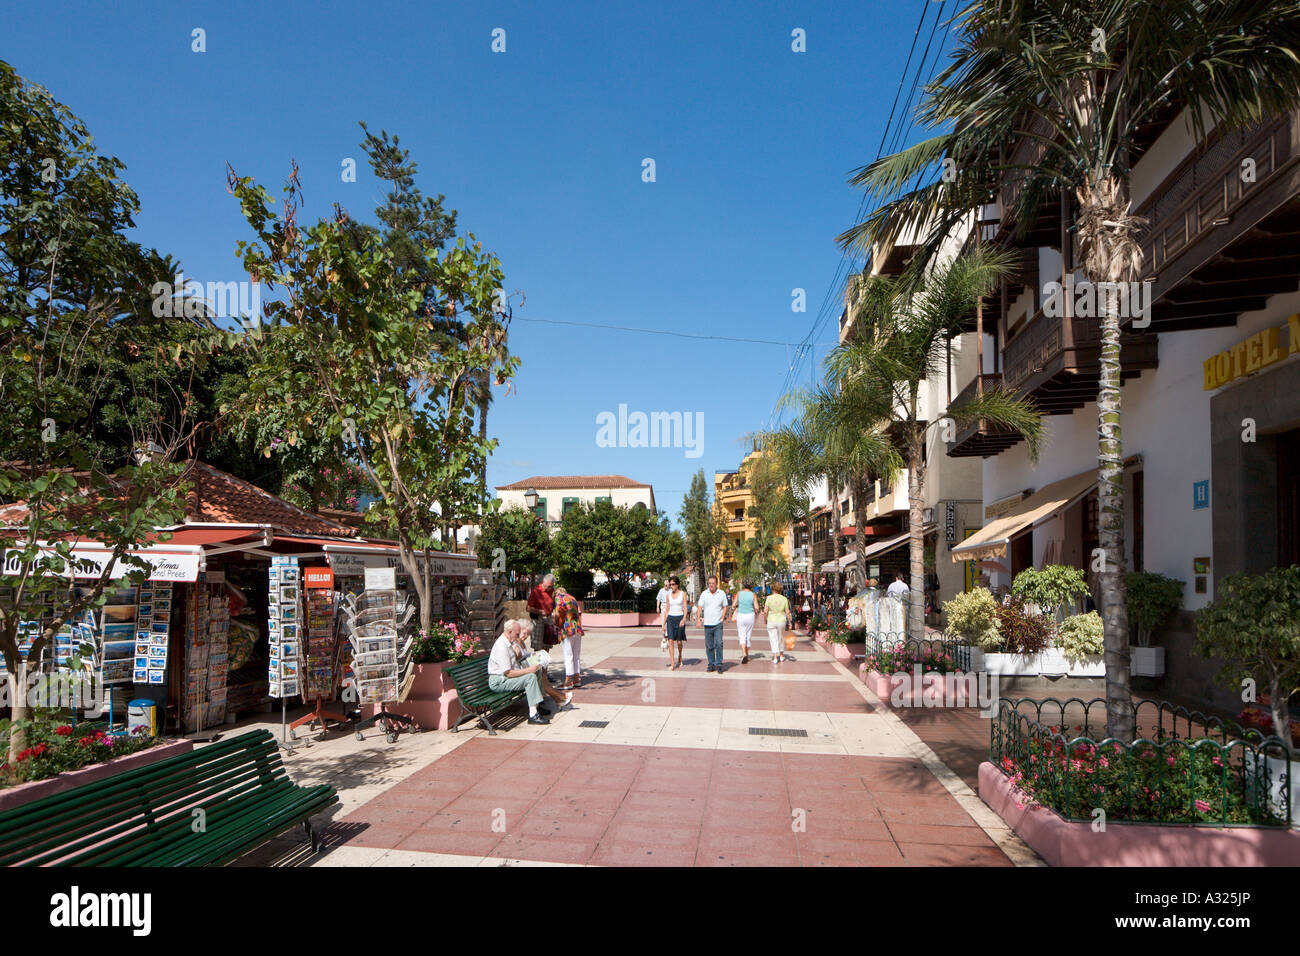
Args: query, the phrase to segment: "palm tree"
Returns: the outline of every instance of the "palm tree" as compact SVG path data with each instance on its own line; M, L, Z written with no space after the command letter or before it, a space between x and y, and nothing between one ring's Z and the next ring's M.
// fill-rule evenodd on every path
M1086 278L1093 283L1134 281L1141 275L1140 220L1130 214L1129 185L1135 131L1168 116L1171 107L1183 107L1198 145L1211 127L1236 128L1300 107L1300 8L1282 0L1160 0L976 0L962 12L953 63L930 85L918 113L923 123L943 132L857 171L851 181L876 193L883 202L871 215L839 237L845 245L865 249L909 234L926 236L919 259L926 260L970 210L984 183L1006 181L1014 220L1027 228L1039 203L1055 193L1077 202L1077 245ZM1123 529L1124 513L1120 400L1120 318L1113 300L1102 307L1098 397L1100 541L1104 557L1100 578L1107 678L1108 734L1132 739ZM954 175L916 185L946 159ZM1031 144L1027 156L1004 151L1008 141Z
M753 535L742 542L737 550L737 573L742 581L778 574L785 567L785 559L781 552L779 541L773 532L764 527L759 527Z
M919 640L924 638L924 489L927 467L924 453L928 430L945 426L944 419L924 420L922 383L943 375L946 341L962 332L974 303L996 286L1007 269L1006 256L977 252L930 269L916 285L912 277L873 276L864 280L854 333L827 356L828 390L835 398L829 415L873 420L880 435L894 446L891 461L901 459L908 472L910 572L909 637ZM1024 435L1032 459L1036 461L1043 434L1041 415L1029 401L1015 399L998 389L992 389L945 411L960 427L980 420ZM894 474L877 466L873 477Z

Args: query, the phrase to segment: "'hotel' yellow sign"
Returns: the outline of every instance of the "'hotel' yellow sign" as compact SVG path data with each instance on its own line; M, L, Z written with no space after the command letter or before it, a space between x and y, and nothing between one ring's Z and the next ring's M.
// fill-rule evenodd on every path
M1257 371L1280 361L1288 355L1300 352L1300 313L1288 318L1288 348L1284 351L1280 344L1280 333L1283 327L1268 328L1251 336L1229 349L1219 353L1204 361L1204 390L1212 390L1243 376Z

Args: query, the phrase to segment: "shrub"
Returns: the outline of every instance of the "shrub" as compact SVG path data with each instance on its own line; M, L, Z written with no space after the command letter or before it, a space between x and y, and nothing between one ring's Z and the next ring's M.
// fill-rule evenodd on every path
M562 568L556 572L558 586L562 587L578 600L585 600L590 597L594 586L594 574L589 570L575 570Z
M944 604L948 622L946 635L974 645L984 650L994 650L1002 645L1002 637L999 630L997 613L998 603L989 590L982 588L977 588L969 592L960 594Z
M1032 614L1027 610L1023 601L1014 597L1010 603L997 606L998 629L1001 635L1003 648L1007 653L1026 654L1039 653L1048 646L1052 631L1052 620L1038 614Z
M1139 646L1150 646L1152 633L1166 623L1175 610L1182 606L1185 582L1153 572L1132 572L1126 575L1127 605L1131 632L1137 636Z
M1104 650L1103 623L1099 614L1095 611L1086 614L1071 616L1059 625L1057 629L1056 644L1069 660L1076 663L1085 658L1101 655Z
M1016 575L1012 587L1012 593L1023 601L1036 605L1044 615L1059 616L1063 607L1070 605L1089 592L1086 576L1081 569L1065 565L1050 565L1042 569L1028 568Z
M54 777L58 774L143 750L159 742L141 729L132 735L109 735L102 728L83 725L76 727L52 720L38 719L27 724L27 748L20 752L15 763L0 765L0 786L7 786Z
M1284 740L1290 740L1287 701L1300 685L1300 566L1275 568L1259 575L1237 574L1228 576L1220 584L1219 597L1197 613L1194 651L1202 657L1215 657L1224 661L1218 677L1226 685L1240 690L1243 678L1251 677L1269 694L1278 735Z
M940 641L926 641L919 643L912 641L887 642L879 651L868 651L865 660L868 669L885 675L912 670L915 665L920 665L923 673L950 673L959 671L955 657L943 647Z
M481 649L481 643L478 637L470 633L462 634L453 622L435 622L429 631L420 630L412 650L412 658L415 663L435 663L447 661L459 663L477 655Z

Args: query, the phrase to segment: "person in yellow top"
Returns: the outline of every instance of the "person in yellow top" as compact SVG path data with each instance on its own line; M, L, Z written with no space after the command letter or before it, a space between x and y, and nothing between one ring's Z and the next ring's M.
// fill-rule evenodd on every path
M788 627L789 604L788 599L782 595L782 584L774 581L771 592L766 599L764 605L764 614L773 662L780 663L786 659L783 631Z

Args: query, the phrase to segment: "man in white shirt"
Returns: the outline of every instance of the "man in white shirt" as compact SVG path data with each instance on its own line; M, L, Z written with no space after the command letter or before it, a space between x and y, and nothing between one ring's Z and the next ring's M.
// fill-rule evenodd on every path
M519 665L530 654L523 641L521 628L518 621L508 620L502 633L496 640L491 650L488 663L489 686L493 691L514 690L524 690L529 706L528 724L549 724L549 717L539 710L539 705L547 695L559 706L567 705L572 699L572 694L562 694L552 688L546 678L546 672L539 663L526 668Z
M667 636L666 623L666 610L669 594L666 582L659 590L657 596L657 612L661 620L665 622L664 627L664 635Z
M902 571L895 574L895 580L888 587L886 592L888 596L907 602L911 590L905 581Z
M718 589L717 577L709 576L707 583L707 590L702 593L696 603L697 615L697 624L703 623L709 672L723 673L723 624L725 613L729 603L726 593Z

